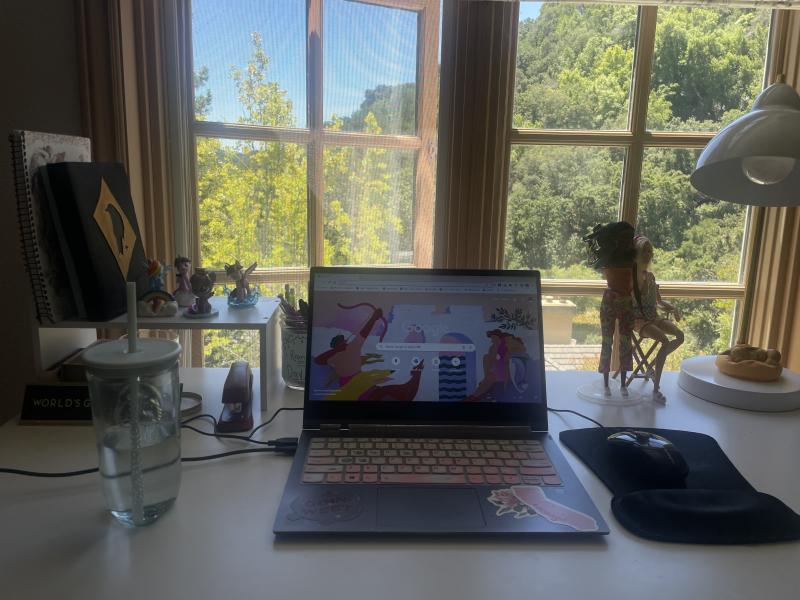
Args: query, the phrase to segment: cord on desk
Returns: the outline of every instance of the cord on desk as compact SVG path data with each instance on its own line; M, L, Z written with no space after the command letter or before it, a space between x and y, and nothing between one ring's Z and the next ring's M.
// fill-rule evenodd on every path
M282 454L293 455L296 450L298 439L289 437L265 441L251 439L252 435L259 429L272 422L282 410L303 410L300 408L279 408L270 419L253 430L249 436L244 436L206 432L187 424L192 421L203 418L210 419L216 427L217 421L213 415L207 414L196 415L182 422L180 427L189 429L203 435L211 437L236 439L250 443L267 446L263 448L237 450L211 455L195 457L183 457L180 462L194 462L217 459L240 454L262 452L273 452ZM65 472L40 472L11 468L0 468L0 474L11 474L24 476L48 478L57 478L77 476L98 472L98 467Z
M556 413L569 413L574 414L593 423L605 431L606 431L606 427L599 422L591 418L576 411L569 409L557 409L548 407L548 411Z
M303 410L303 407L282 407L277 410L269 419L255 428L253 430L248 437L252 442L252 436L260 429L268 425L283 411L294 411Z

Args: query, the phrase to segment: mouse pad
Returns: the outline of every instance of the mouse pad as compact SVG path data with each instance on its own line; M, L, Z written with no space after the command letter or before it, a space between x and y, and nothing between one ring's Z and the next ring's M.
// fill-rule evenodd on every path
M572 429L560 433L560 441L588 466L615 495L610 506L619 523L636 535L648 539L667 542L721 544L746 544L800 540L800 517L778 499L756 491L738 471L712 437L699 433L677 430L636 428L666 437L684 457L689 467L689 474L683 484L672 484L654 488L654 482L639 478L623 467L612 452L607 441L608 435L631 428L607 428Z

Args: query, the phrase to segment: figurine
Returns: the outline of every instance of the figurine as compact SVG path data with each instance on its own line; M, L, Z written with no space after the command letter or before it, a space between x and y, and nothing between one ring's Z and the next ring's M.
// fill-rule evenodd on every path
M722 373L736 378L753 381L766 382L777 380L782 373L781 358L781 353L774 349L764 349L744 344L737 344L718 355L715 362L716 366Z
M157 259L148 259L145 263L149 286L149 290L139 297L137 304L137 314L141 317L165 317L174 316L178 310L178 304L175 298L164 290L164 278L169 268Z
M634 321L633 300L631 293L634 287L635 255L633 226L626 222L621 221L604 225L597 224L590 233L583 237L583 241L587 243L589 266L603 273L607 284L600 307L600 314L602 341L598 371L603 374L604 392L606 396L611 396L609 385L609 377L615 322L619 324L619 354L621 379L620 392L623 397L628 397L626 373L632 369L632 346L631 337Z
M195 303L184 311L184 316L188 318L203 318L217 315L219 311L212 308L208 298L214 295L213 287L216 277L215 273L202 268L197 268L190 279L192 291L197 297Z
M678 348L684 342L684 333L668 318L660 316L656 309L660 308L668 314L673 314L676 321L681 321L681 312L671 304L661 298L654 274L648 270L653 256L653 246L649 239L638 234L634 239L634 246L636 250L635 289L639 293L634 310L635 315L634 328L642 337L656 340L661 344L655 359L653 378L653 400L663 404L666 400L660 389L660 380L667 356ZM675 336L670 342L668 335Z
M189 258L182 256L177 256L174 261L174 266L176 274L177 286L174 295L180 307L189 307L194 304L195 296L191 289L190 277L191 263Z
M251 289L247 278L255 270L256 266L255 262L245 269L238 259L232 264L224 264L226 274L235 281L235 288L229 292L226 286L225 290L228 295L228 305L235 308L254 306L258 299L259 294L257 289Z

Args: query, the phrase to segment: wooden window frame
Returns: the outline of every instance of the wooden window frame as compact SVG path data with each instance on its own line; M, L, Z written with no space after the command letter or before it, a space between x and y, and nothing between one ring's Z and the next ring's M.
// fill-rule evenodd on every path
M638 12L628 120L628 128L624 130L560 130L511 128L510 145L617 146L626 149L620 194L618 218L636 224L638 208L644 148L662 148L703 149L717 132L688 132L648 131L646 125L658 11L658 6L638 6ZM738 282L694 282L664 281L659 283L661 294L668 297L742 300L745 296L744 271L750 252L751 207L747 207ZM544 279L542 283L543 293L563 296L600 295L607 285L601 281ZM739 318L737 306L734 332ZM768 46L767 54L774 50Z
M288 128L197 120L192 114L191 133L195 148L199 137L305 144L308 153L307 168L307 200L308 266L323 265L324 256L324 148L332 146L410 150L416 151L414 219L414 246L413 267L431 266L433 250L433 221L435 194L436 122L438 99L438 72L439 0L358 0L362 3L417 12L416 135L371 134L325 130L323 118L323 10L325 0L306 0L307 29L306 60L307 88L306 100L308 128ZM308 277L308 267L259 268L251 278L253 282L267 283L292 282ZM217 276L224 276L224 271L218 269ZM194 55L189 47L188 56Z

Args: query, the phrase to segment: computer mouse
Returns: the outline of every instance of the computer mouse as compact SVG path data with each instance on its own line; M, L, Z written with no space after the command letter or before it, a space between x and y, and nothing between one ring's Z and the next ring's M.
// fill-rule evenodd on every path
M607 440L616 462L634 476L648 481L654 484L673 484L683 482L688 474L689 468L683 456L677 449L672 442L661 436L653 433L635 430L617 432L608 436Z

